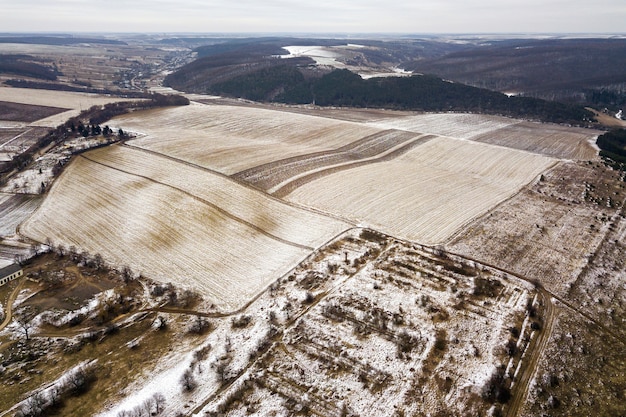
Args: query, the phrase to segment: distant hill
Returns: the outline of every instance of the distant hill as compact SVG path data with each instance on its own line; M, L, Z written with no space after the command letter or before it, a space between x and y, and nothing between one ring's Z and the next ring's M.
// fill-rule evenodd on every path
M580 106L569 105L528 97L509 97L501 93L446 81L434 76L397 77L364 79L347 70L316 69L307 58L284 59L272 58L255 58L227 53L203 58L190 64L166 78L166 84L178 90L245 98L252 100L295 104L312 103L324 106L370 107L426 111L461 111L503 115L551 122L584 125L593 120L593 114Z
M62 74L55 68L38 63L36 58L26 55L0 55L0 73L2 73L51 81L56 80L57 76Z
M434 74L443 78L478 87L504 92L520 93L524 95L551 100L557 100L597 106L607 106L616 109L626 106L626 39L554 39L544 40L528 39L518 40L496 41L479 45L472 45L465 49L432 59L417 59L404 63L404 68L416 72Z

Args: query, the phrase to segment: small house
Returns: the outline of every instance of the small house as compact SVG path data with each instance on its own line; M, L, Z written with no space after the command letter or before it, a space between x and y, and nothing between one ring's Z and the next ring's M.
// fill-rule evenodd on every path
M17 264L12 264L0 269L0 286L1 286L23 275L23 270L21 266Z

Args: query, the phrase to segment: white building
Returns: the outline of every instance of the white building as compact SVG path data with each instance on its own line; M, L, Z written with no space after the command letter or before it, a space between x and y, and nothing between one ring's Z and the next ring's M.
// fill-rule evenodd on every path
M1 269L0 270L0 286L5 284L23 275L23 271L21 266L17 264L12 264Z

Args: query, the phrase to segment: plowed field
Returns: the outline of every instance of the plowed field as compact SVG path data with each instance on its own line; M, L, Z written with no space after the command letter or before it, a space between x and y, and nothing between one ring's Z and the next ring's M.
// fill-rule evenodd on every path
M347 228L347 224L291 207L263 194L235 183L224 177L139 150L114 147L87 154L73 162L59 179L42 206L22 227L22 233L39 241L49 238L54 242L79 247L93 254L101 253L107 261L117 265L129 265L133 270L150 278L193 288L223 309L236 309L307 256L313 248Z

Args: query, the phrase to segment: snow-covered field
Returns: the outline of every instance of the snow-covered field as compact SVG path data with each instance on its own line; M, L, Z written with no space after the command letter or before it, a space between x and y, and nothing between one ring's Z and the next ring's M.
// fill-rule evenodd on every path
M13 195L0 193L0 219L3 219L0 223L0 237L5 236L13 236L16 232L18 226L38 207L42 200L43 199L39 196Z
M556 158L585 160L596 158L597 152L591 144L601 132L596 130L562 126L558 125L530 122L503 117L477 114L448 113L450 114L435 113L429 114L413 115L399 118L371 121L370 125L382 128L401 129L415 132L435 134L462 139L471 140L528 151Z
M297 264L315 248L348 227L345 223L289 206L264 194L242 186L216 174L137 150L114 147L99 150L76 159L57 181L42 206L22 227L22 233L41 242L48 240L68 246L74 245L93 254L99 253L108 261L116 265L128 265L136 272L162 282L172 282L184 287L191 287L224 311L237 309L272 282Z
M166 397L164 415L172 416L184 407L191 416L214 412L229 416L260 415L284 415L309 409L326 416L342 415L343 410L355 415L372 416L387 415L392 408L411 414L444 408L460 415L484 412L489 406L475 400L498 363L515 369L521 355L507 355L503 347L512 340L524 351L527 341L522 341L522 335L531 337L529 320L524 320L526 303L533 299L533 287L480 266L462 266L449 259L443 260L415 246L354 229L321 249L235 317L211 320L215 327L200 345L184 354L164 356L158 368L162 372L137 380L125 391L131 394L118 403L114 402L99 416L114 417L123 410L133 410L158 393ZM189 393L181 381L186 372L195 385ZM519 330L519 340L508 332L512 326ZM478 271L483 280L479 285Z
M193 103L187 106L132 113L114 119L111 123L142 134L139 138L129 142L133 145L168 155L227 174L231 174L278 159L337 148L382 130L362 124L272 110L244 107L208 105Z
M393 235L426 244L438 244L449 238L462 226L512 195L555 162L553 159L524 152L472 142L440 137L426 142L414 148L405 154L389 161L367 165L327 175L299 187L286 197L287 200L337 214Z
M369 125L385 129L397 129L411 131L421 133L426 133L452 137L459 139L471 139L476 136L494 131L501 128L517 124L519 120L496 116L492 116L476 114L454 113L429 113L425 114L407 116L394 119L386 119L379 121L371 121Z

